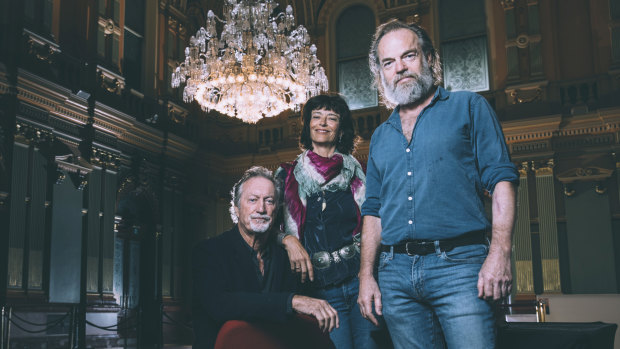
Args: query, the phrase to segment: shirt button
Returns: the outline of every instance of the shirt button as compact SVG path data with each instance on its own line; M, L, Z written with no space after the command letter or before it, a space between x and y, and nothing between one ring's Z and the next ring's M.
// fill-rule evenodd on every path
M408 224L412 224L413 222L414 221L410 220L409 219Z
M406 152L410 152L410 149L408 148L407 147Z
M412 174L412 172L410 171L406 173L408 174L406 175L411 176Z
M409 202L410 201L413 199L410 195L408 198Z

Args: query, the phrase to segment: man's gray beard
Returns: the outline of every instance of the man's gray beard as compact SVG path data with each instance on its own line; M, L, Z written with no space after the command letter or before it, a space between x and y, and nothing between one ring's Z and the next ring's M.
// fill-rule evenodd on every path
M393 87L386 81L383 73L381 73L381 81L383 85L385 98L390 102L397 105L407 105L415 103L426 97L433 86L433 76L427 61L423 60L421 74L416 74L411 72L395 75L392 81L394 82L406 76L410 76L414 79L409 82L404 82L399 85L395 83Z
M267 232L268 232L271 227L271 224L272 220L267 221L263 223L256 223L250 220L250 229L256 234L263 234Z

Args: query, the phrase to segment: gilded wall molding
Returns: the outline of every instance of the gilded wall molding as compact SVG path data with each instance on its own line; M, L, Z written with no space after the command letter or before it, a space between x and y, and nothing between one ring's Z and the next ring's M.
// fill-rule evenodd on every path
M528 173L529 173L530 169L528 161L522 161L518 169L521 178L522 177L527 177Z
M544 80L539 82L507 86L504 90L508 104L519 104L530 103L536 101L546 100L548 81ZM526 38L525 47L529 44L529 38ZM521 38L521 35L517 40ZM517 44L517 46L522 47Z
M524 91L514 90L509 94L512 99L512 104L517 104L528 103L542 100L542 89L536 88L534 91L528 91L527 95Z
M185 121L188 115L189 115L189 111L185 108L177 104L170 101L168 101L168 114L171 121L177 124L185 124Z
M119 154L106 150L101 149L97 147L93 147L92 152L91 159L91 163L96 166L103 167L110 170L115 171L119 169L121 162L121 158Z
M54 63L54 55L55 55L61 52L60 48L58 44L39 35L27 29L23 29L23 35L26 46L25 46L27 54L36 60L48 64L48 65Z
M27 122L17 121L15 127L15 141L25 144L36 144L38 145L46 142L50 142L54 140L54 136L51 130L44 129L40 127L37 127Z
M67 178L62 171L65 171L69 176L75 186L79 190L83 190L88 184L88 176L92 171L92 166L85 160L73 154L68 154L64 155L58 155L54 157L54 161L57 167L57 173L56 184L60 184Z
M28 120L32 119L50 128L54 131L80 138L78 130L89 122L87 106L87 101L67 89L41 78L26 71L19 70L17 89L19 102L19 113ZM162 131L140 122L133 117L100 102L96 102L93 127L102 133L96 135L98 139L105 138L104 142L108 143L113 139L122 141L140 149L157 154L163 151L164 135ZM190 158L195 151L197 144L172 134L168 134L169 140L165 150L172 158L184 161ZM4 80L0 80L0 91L8 91L9 87ZM40 109L34 115L32 107ZM180 106L175 111L185 110Z
M535 172L536 176L553 175L553 169L555 165L554 159L549 159L547 160L542 162L532 161L531 164L533 171Z
M605 168L597 167L575 167L563 171L557 174L556 176L560 182L564 184L568 184L578 182L590 182L603 181L611 177L613 173L613 170Z
M97 75L99 86L106 91L113 94L120 95L125 88L125 80L123 76L115 73L99 65L97 67Z
M502 6L504 10L508 10L514 8L514 6L515 0L499 0L500 5Z

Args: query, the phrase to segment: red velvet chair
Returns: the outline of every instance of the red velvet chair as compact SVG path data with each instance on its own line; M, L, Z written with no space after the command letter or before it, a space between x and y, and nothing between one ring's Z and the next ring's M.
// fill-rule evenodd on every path
M221 328L216 340L214 349L241 349L245 348L260 349L292 349L305 348L312 349L335 348L328 334L321 331L315 318L304 315L297 315L285 324L271 324L251 323L246 321L236 320L227 321Z

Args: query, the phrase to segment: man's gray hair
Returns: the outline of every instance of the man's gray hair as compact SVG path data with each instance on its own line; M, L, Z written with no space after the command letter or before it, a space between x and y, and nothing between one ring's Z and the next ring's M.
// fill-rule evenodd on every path
M385 91L381 79L382 71L378 54L378 45L382 38L387 34L393 31L401 29L407 29L417 35L419 47L421 47L423 58L427 60L431 69L434 86L439 86L442 82L442 68L439 53L435 49L429 36L425 29L416 24L407 24L396 19L391 20L378 26L372 40L369 56L369 67L373 75L375 85L379 92L381 102L389 108L394 108L397 106L385 98Z
M270 180L273 184L275 188L275 195L274 200L275 204L274 219L276 218L280 204L281 194L282 189L279 181L273 174L273 172L262 166L253 166L244 172L241 178L233 187L230 193L231 195L230 209L229 210L233 223L238 224L238 217L235 211L235 207L239 208L240 200L243 190L243 184L252 178L261 177Z

